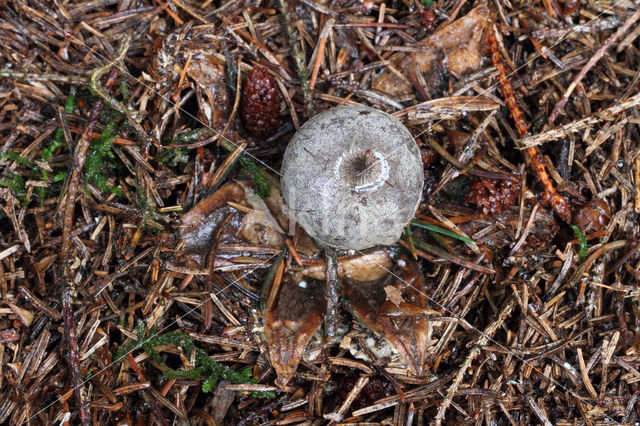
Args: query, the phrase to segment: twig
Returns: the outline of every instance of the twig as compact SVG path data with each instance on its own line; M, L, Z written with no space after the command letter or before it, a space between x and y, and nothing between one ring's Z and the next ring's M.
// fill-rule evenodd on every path
M515 298L511 297L494 322L482 332L482 335L465 360L459 370L453 382L448 389L446 397L440 406L435 421L435 425L441 425L447 409L452 402L452 400L466 372L471 365L476 356L481 352L482 346L486 345L492 338L493 335L502 324L507 317L511 312L515 304Z
M330 18L325 24L320 34L317 50L315 53L315 61L310 82L309 87L312 91L314 89L319 70L321 65L324 61L324 57L326 42L328 35L332 28L334 22L335 22L333 18Z
M426 251L429 253L448 261L459 265L469 269L488 274L495 274L496 270L469 261L460 257L451 254L421 240L414 240L414 242L417 247Z
M70 84L85 83L88 78L83 76L63 75L45 73L41 74L20 72L6 69L0 69L0 77L10 78L18 80L37 81L58 81Z
M612 250L618 249L624 247L629 242L626 240L619 240L607 244L597 249L579 266L575 272L568 281L567 287L570 287L581 278L583 273L587 271L596 259L602 255Z
M489 42L492 61L499 73L499 80L503 95L508 106L519 134L520 139L525 138L528 133L523 114L516 100L505 68L501 59L497 41L495 35L496 28L493 24L489 32ZM525 151L530 164L536 172L539 180L542 184L545 190L545 194L554 210L564 221L571 224L571 211L568 203L566 199L558 194L550 178L538 149L534 147L528 147Z
M71 239L70 235L73 225L76 194L78 190L80 174L83 168L91 138L104 102L100 99L95 103L91 112L89 122L77 146L71 167L64 207L62 234L61 261L62 274L59 283L59 289L62 305L64 324L68 350L68 360L72 378L72 385L79 412L80 420L83 425L90 425L89 408L84 398L82 385L83 375L80 368L78 353L78 347L76 335L76 327L73 310L73 304L76 294L74 279L71 275L72 256L70 255ZM115 83L119 73L118 68L111 68L107 81L104 86L106 91Z
M548 120L548 125L553 125L557 117L568 101L569 97L587 73L602 57L605 53L613 44L620 37L640 18L640 8L638 8L616 32L610 37L606 41L596 52L584 66L574 79L561 98L556 104Z
M159 424L164 426L169 424L159 408L158 401L153 396L153 394L148 394L150 407L154 418ZM148 382L142 371L142 370L138 364L135 360L131 352L127 352L127 359L131 367L137 374L140 382ZM141 388L141 392L145 392L145 390Z
M478 168L473 164L463 164L450 154L449 154L447 150L439 144L433 138L429 137L427 141L430 147L445 160L458 170L456 171L457 175L468 173L474 176L487 179L506 180L516 180L513 174L489 172Z
M369 377L364 375L359 377L358 381L354 385L347 396L344 400L337 412L333 413L329 415L325 415L325 417L336 422L341 422L343 419L345 414L351 405L355 400L362 390L369 382Z
M536 403L531 395L527 395L526 400L526 401L538 418L543 425L546 426L552 426L553 424L548 420L546 415L544 413Z
M581 119L572 122L557 128L549 130L539 134L527 137L520 140L520 145L524 148L533 147L547 142L565 137L570 134L575 133L590 127L602 121L610 120L618 114L628 109L640 104L640 92L632 97L624 101L611 106L608 108Z
M125 35L122 41L120 49L116 58L105 65L95 70L92 74L88 85L89 89L102 99L109 106L127 117L128 121L142 139L148 143L152 143L152 139L136 119L135 113L130 106L126 106L110 95L106 89L101 86L100 80L105 73L112 68L124 69L121 64L129 48L130 42L130 35Z
M538 208L539 208L539 204L536 204L533 208L531 214L524 231L521 236L517 242L513 247L510 253L512 256L519 250L524 243L532 228L534 223Z

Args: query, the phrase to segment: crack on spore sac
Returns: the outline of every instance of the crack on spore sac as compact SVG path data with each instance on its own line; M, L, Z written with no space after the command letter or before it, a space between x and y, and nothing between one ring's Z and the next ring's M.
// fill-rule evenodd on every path
M340 179L352 189L356 191L367 190L372 190L377 188L388 178L388 164L383 155L377 152L369 150L351 150L342 155L338 160L337 169L337 173Z

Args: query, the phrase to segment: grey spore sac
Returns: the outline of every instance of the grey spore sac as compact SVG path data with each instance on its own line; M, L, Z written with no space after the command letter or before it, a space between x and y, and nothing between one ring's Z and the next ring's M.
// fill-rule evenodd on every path
M393 244L399 239L404 228L411 219L420 202L424 175L419 149L410 133L399 120L384 112L373 108L356 106L331 108L315 116L303 125L292 138L285 152L282 168L282 192L286 203L295 219L308 234L324 245L335 248L360 250L377 245Z

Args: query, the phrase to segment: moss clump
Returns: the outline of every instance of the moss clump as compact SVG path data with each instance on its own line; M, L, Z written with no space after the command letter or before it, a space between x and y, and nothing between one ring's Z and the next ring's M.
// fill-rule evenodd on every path
M197 378L207 376L202 383L202 391L207 393L212 391L220 379L225 379L235 384L256 383L249 368L244 369L239 372L232 370L210 358L204 350L195 346L190 336L186 333L172 332L159 334L156 329L151 329L147 335L145 331L144 323L139 320L137 328L138 341L130 342L119 349L115 356L115 361L121 361L126 354L137 349L143 349L153 359L160 364L164 365L162 358L155 348L162 345L171 344L182 349L187 354L195 353L195 359L194 368L190 370L168 370L163 375L168 378L182 377ZM253 392L254 397L261 396L269 398L275 398L274 392Z
M100 137L91 142L86 159L85 168L85 173L86 181L91 183L102 191L109 191L117 195L121 195L120 189L107 185L107 181L114 166L112 162L106 160L114 160L115 156L111 149L116 136L115 135L116 128L115 123L111 122L104 130Z
M43 168L14 152L8 151L0 155L0 159L9 159L15 161L22 166L30 169L29 179L35 180L50 181L50 176L49 171ZM26 190L24 180L20 175L13 173L0 179L0 186L4 186L13 190L16 195L22 202L26 202ZM54 154L56 150L64 145L63 139L65 134L61 128L57 128L51 141L43 150L40 159L41 162L47 162ZM64 110L66 114L71 114L74 112L76 105L74 93L70 93L66 98ZM48 193L45 187L37 186L35 191L42 206ZM55 183L64 179L65 173L61 172L54 175L50 182Z
M27 191L24 178L19 173L9 173L0 179L0 186L9 188L13 191L16 197L23 203L27 202L26 197ZM0 159L5 159L17 162L18 164L31 170L30 177L34 177L34 173L41 169L39 166L15 152L11 151L8 151L0 154Z
M271 191L269 182L268 182L266 177L264 171L251 160L247 155L243 154L238 160L240 164L243 168L246 173L251 175L253 179L255 184L256 194L262 199L263 199L269 196Z
M8 188L12 190L17 198L22 202L26 202L26 188L24 180L19 174L15 173L9 173L4 177L0 178L0 186Z

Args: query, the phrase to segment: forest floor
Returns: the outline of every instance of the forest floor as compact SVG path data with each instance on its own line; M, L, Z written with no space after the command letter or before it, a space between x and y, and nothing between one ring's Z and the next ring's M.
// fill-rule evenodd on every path
M533 1L397 0L0 0L0 423L7 424L435 424L633 424L640 421L640 5L632 0L537 0ZM316 244L292 219L280 193L280 169L287 144L296 131L316 114L340 105L366 105L390 113L409 129L421 152L425 181L420 205L397 243L363 250L339 251Z

